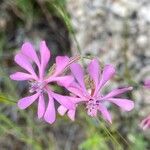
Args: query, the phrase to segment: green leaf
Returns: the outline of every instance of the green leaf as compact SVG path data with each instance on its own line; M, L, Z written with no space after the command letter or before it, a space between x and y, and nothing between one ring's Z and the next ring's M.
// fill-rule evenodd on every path
M134 134L130 134L129 137L130 141L134 144L132 144L132 148L135 150L146 150L148 146L148 142L145 140L143 135L142 134L132 133Z
M1 93L0 94L0 103L4 103L7 104L12 105L16 104L16 102L10 99L5 95Z
M108 150L109 149L106 143L106 138L103 137L96 133L95 134L91 136L86 140L79 145L79 150L92 150L90 149L95 150L101 150L99 149Z

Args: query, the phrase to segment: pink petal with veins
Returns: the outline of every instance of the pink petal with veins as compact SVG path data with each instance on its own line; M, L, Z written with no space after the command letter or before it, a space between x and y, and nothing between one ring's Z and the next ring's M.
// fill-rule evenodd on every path
M115 104L120 107L124 110L127 111L131 111L134 107L134 102L130 100L126 99L118 98L110 98L106 100L109 101Z
M19 100L18 103L18 107L21 109L25 109L31 105L39 96L39 93L37 93L31 96L25 97Z
M80 67L82 66L76 63L74 63L70 65L70 68L73 75L78 82L79 84L82 88L85 93L86 91L86 89L84 81L84 72L82 67Z
M35 79L33 75L21 72L17 72L15 73L10 75L10 78L13 80L19 80L17 81L28 80Z
M38 57L35 50L30 42L26 42L22 45L21 52L22 54L26 56L37 64L38 68L40 65L39 58Z
M67 87L73 82L74 78L72 76L68 75L64 76L56 77L49 77L51 78L47 79L47 82L56 82L60 85L66 87Z
M88 66L88 72L91 77L92 78L94 82L96 87L94 88L97 88L99 82L100 74L100 68L99 63L97 59L93 59Z
M42 93L39 97L38 106L38 117L39 119L43 117L45 110L45 103L43 94Z
M75 110L69 110L67 113L68 117L73 121L75 120Z
M106 99L114 97L124 93L128 91L130 91L134 88L132 87L127 87L125 88L121 88L115 89L113 90L102 98L102 99Z
M40 74L40 78L43 78L45 74L45 70L50 58L50 51L47 46L45 42L46 41L42 41L40 44L40 49L41 59Z
M61 116L65 115L66 111L67 113L67 108L62 105L60 105L57 110L58 110L58 112Z
M53 96L54 100L55 99L62 105L68 109L74 109L75 106L74 105L70 99L69 100L67 96L63 96L59 94L53 93L50 94Z
M146 88L150 88L150 80L145 80L144 83L144 85Z
M140 124L140 126L143 130L150 129L150 116L146 117L145 120L144 118Z
M35 77L33 78L37 78L37 75L36 75L32 66L28 60L23 54L19 53L15 56L15 61L16 63L27 71Z
M83 92L84 94L82 87L81 89L80 85L77 84L79 83L76 83L75 81L71 83L67 88L67 90L68 90L75 95L81 98L85 97L83 95Z
M57 56L56 59L56 69L54 73L54 76L58 75L62 73L69 63L69 58L66 56Z
M99 110L101 113L104 119L107 121L108 120L111 124L112 122L111 116L109 112L105 106L101 105L99 108Z
M114 76L115 72L115 68L111 65L106 65L103 70L99 84L97 89L96 90L94 96L107 82L108 81Z
M56 119L56 115L54 101L50 94L48 94L49 100L47 108L45 113L44 116L45 121L51 124L54 123L55 119Z

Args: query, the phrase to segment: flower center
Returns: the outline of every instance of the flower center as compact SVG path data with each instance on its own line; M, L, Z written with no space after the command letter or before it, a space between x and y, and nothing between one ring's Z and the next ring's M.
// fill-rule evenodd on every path
M44 92L44 89L46 85L46 82L42 81L32 81L34 82L30 82L29 92L31 93L36 92Z
M92 117L96 117L97 116L97 112L100 102L99 101L94 99L90 99L87 103L86 105L88 106L86 106L88 115Z

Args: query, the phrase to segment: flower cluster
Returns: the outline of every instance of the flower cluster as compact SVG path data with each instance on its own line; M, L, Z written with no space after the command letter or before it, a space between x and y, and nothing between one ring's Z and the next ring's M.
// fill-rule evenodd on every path
M36 52L31 43L28 42L24 43L21 49L15 57L15 61L19 66L25 70L24 72L16 72L10 76L11 79L20 81L25 80L29 81L29 91L32 95L23 98L18 101L18 107L21 109L25 109L30 106L33 102L38 101L38 118L43 118L46 122L51 123L55 122L56 116L56 109L55 100L59 104L57 110L60 115L63 115L67 113L68 117L72 120L74 120L77 107L83 104L87 110L87 114L92 117L97 117L98 112L103 118L111 123L112 119L107 107L107 103L113 103L118 106L124 111L128 111L132 110L134 106L134 102L132 100L118 97L122 94L133 89L131 87L117 88L108 93L104 95L102 91L104 87L107 83L115 74L115 68L111 65L105 65L101 71L98 59L92 59L87 68L88 75L84 74L82 66L66 56L57 56L54 69L51 74L47 73L46 68L48 67L49 61L51 56L50 51L46 45L45 41L40 42L40 51ZM59 86L63 86L71 94L65 95L55 92L51 85L55 83ZM66 68L70 69L70 73L68 74L65 73ZM85 77L88 77L87 81L85 81Z

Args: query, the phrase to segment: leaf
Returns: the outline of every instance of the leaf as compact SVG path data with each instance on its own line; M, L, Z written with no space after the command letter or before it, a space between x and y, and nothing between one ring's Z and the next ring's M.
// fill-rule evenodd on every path
M101 136L98 134L96 133L92 135L84 141L79 145L79 150L92 150L90 149L95 150L101 150L99 149L108 150L109 149L106 143L106 139L101 135Z
M4 135L3 134L5 135L10 134L17 138L17 139L22 141L32 146L34 150L35 149L38 150L42 150L41 146L40 145L37 140L34 139L28 135L28 132L25 132L24 129L25 128L23 128L18 124L16 123L6 116L0 113L0 123L1 121L0 128L0 136Z
M4 103L7 104L12 105L16 104L16 102L10 99L5 95L1 93L0 94L0 103Z

